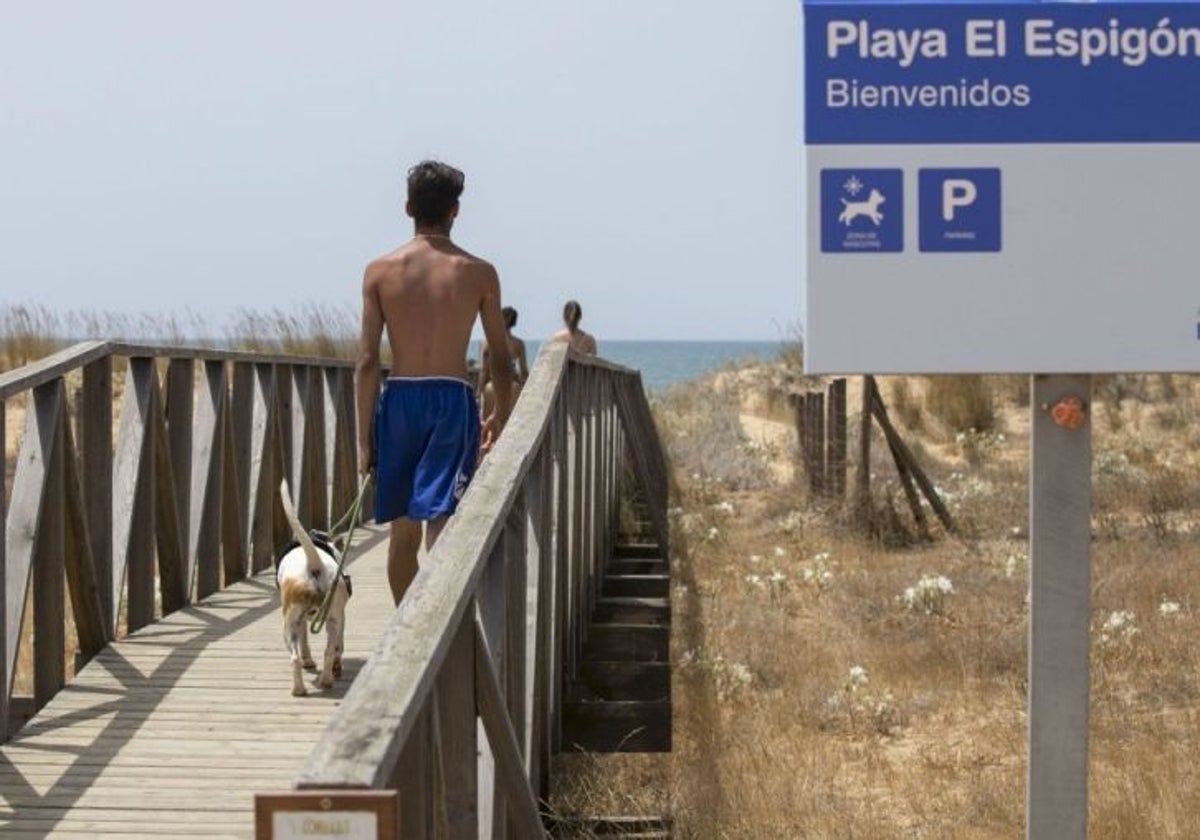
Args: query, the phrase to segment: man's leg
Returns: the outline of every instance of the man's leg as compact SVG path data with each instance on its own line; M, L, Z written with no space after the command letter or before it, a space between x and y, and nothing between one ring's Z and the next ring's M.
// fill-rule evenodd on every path
M400 517L392 522L388 559L388 575L394 601L398 605L418 571L418 556L422 532L420 523L406 517Z
M426 524L425 545L427 552L431 550L436 542L448 521L449 516L443 516L430 521Z

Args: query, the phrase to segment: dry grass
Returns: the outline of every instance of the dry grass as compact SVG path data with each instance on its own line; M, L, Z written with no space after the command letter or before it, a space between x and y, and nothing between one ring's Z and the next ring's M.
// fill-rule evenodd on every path
M1025 389L1010 379L985 379L965 387L991 392L992 430L960 438L910 436L969 536L896 550L856 534L833 515L810 506L798 487L740 480L772 455L745 451L743 436L726 420L733 409L712 399L711 382L668 398L657 413L677 462L674 531L675 752L658 760L660 790L650 793L647 770L595 758L569 776L558 806L587 813L597 804L671 813L680 838L1011 838L1023 827L1028 560L1026 556L1028 424ZM1200 382L1177 377L1127 380L1116 407L1100 389L1097 413L1092 677L1091 836L1099 838L1200 837L1200 774L1192 758L1200 744L1200 652L1192 642L1200 623L1200 569L1194 561L1200 524L1197 406ZM945 576L954 589L909 609L903 594L927 575ZM707 473L695 451L738 453L720 461ZM888 463L874 463L878 494L887 494ZM716 417L706 423L691 415L707 404ZM698 431L724 436L695 447Z
M195 314L97 312L93 311L58 311L34 305L0 305L0 372L19 367L81 340L96 339L143 341L172 345L194 344L332 358L352 358L357 348L358 314L349 307L325 306L308 301L290 310L278 309L267 311L243 309L222 320L211 320Z

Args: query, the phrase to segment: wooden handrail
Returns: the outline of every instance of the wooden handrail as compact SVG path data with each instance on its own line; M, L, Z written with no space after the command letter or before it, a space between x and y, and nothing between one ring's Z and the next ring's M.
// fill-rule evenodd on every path
M424 563L371 656L326 728L295 784L298 789L399 788L403 836L432 836L437 822L451 838L479 836L480 822L491 836L534 837L542 832L537 816L551 751L556 750L561 686L580 661L586 622L618 520L618 498L627 451L650 504L660 542L666 549L666 466L637 372L574 352L563 343L544 344L506 430L474 479L458 510ZM488 738L476 744L477 714ZM486 755L477 769L477 746Z

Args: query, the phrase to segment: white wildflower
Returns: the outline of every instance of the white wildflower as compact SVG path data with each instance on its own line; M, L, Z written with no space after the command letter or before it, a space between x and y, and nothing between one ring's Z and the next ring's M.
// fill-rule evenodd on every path
M757 564L761 562L763 558L761 555L750 555L749 560L751 564Z
M786 551L782 547L776 546L773 550L774 556L778 558L782 558L786 556Z
M761 576L754 574L747 574L744 579L746 583L754 587L761 587L764 585Z
M1109 644L1129 641L1140 632L1136 624L1136 614L1130 610L1117 610L1109 613L1102 627L1100 638L1101 644Z
M900 598L908 610L923 612L928 615L944 613L944 600L946 595L953 594L954 590L951 580L943 575L926 574L913 586L906 588Z
M771 584L776 585L780 584L786 581L787 578L785 574L777 570L774 570L768 579Z
M1182 606L1179 602L1167 600L1163 600L1159 606L1159 613L1163 616L1173 616L1178 614L1182 611Z
M707 537L709 541L717 539L720 533L718 529L714 526L709 528Z
M725 501L712 505L713 509L719 512L731 515L734 513L734 506L729 501Z
M749 667L742 663L735 662L729 667L728 671L731 682L740 685L747 685L751 683L752 679L752 673Z
M860 665L852 665L849 670L849 687L853 690L868 684L869 680L868 674L865 668Z

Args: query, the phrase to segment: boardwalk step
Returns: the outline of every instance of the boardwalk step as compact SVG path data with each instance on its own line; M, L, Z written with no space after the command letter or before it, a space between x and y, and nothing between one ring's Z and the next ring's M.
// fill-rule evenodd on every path
M563 734L564 746L594 752L663 752L671 750L671 705L669 701L588 701L564 703Z
M605 569L605 573L611 575L631 575L666 574L670 571L664 560L653 558L630 559L618 558L611 559Z
M661 817L601 817L560 816L551 818L546 822L552 838L607 837L646 840L668 840L672 835L672 823L670 819Z
M670 666L666 663L597 661L581 663L580 673L577 681L568 686L566 698L570 701L602 700L607 701L656 701L669 700L671 695L671 681Z
M627 543L614 546L614 557L618 558L639 559L664 559L660 547L654 543Z
M588 638L584 648L584 661L610 661L669 662L669 627L622 624L593 624L590 628Z
M670 607L668 598L617 597L602 597L597 602L593 616L594 621L598 623L610 623L644 625L665 625L670 623Z
M670 577L666 574L620 575L609 574L603 579L602 596L614 597L665 598L669 596Z

